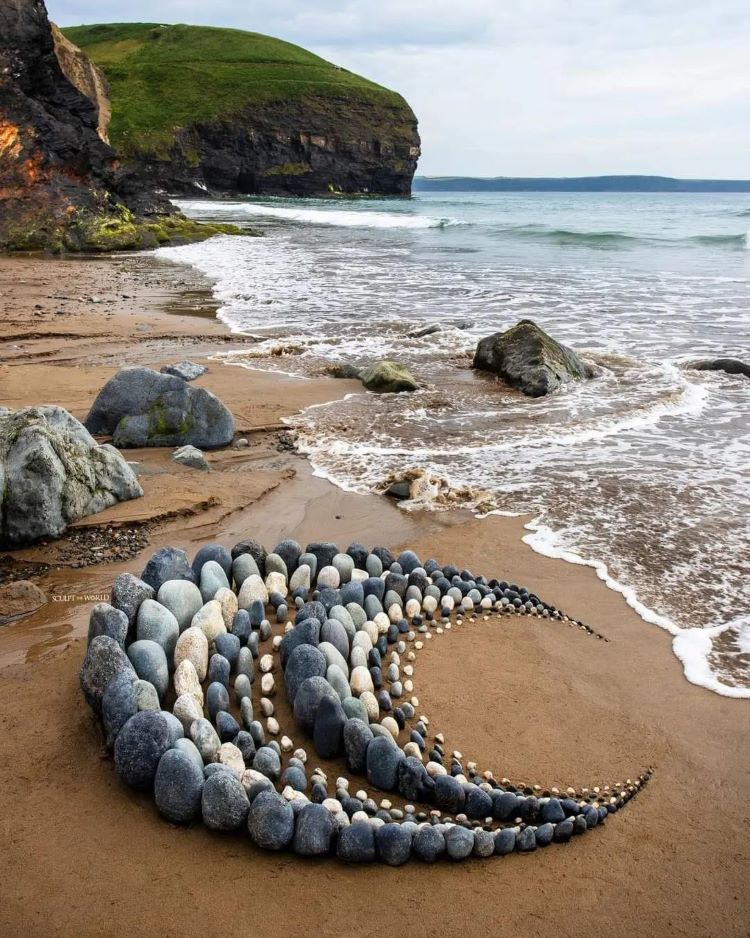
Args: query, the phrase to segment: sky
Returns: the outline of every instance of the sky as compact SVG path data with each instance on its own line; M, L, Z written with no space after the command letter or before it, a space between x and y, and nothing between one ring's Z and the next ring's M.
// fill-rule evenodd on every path
M607 174L659 174L690 178L750 178L750 2L740 0L452 0L210 0L46 0L51 19L61 25L103 22L138 21L228 26L265 33L295 42L342 66L402 93L418 116L423 152L418 172L425 175L552 176Z

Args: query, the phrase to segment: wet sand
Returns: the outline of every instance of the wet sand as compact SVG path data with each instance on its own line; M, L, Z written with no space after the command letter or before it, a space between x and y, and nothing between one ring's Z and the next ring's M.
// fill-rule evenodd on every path
M281 418L310 403L333 399L358 388L349 381L289 379L222 365L209 356L240 346L215 319L206 286L190 271L140 258L63 261L0 258L0 405L58 402L82 419L102 383L122 364L160 364L185 358L207 362L211 371L198 381L227 402L250 446L211 453L209 475L172 464L168 451L128 451L138 464L145 496L80 522L62 541L0 557L0 580L30 574L51 600L36 613L0 627L0 776L3 794L0 934L9 936L200 935L251 933L259 938L303 930L312 935L381 934L398 928L416 936L493 935L747 935L750 910L746 881L750 860L750 713L745 701L720 697L686 682L665 633L641 620L592 571L536 555L521 542L522 520L493 517L479 521L465 514L406 514L384 498L346 494L310 474L307 462L285 448ZM584 838L531 855L456 865L346 868L333 859L315 862L257 851L246 837L219 837L201 826L181 830L160 820L151 800L121 786L77 686L90 606L122 570L140 572L153 549L169 543L193 553L199 544L215 540L228 546L248 535L271 546L284 536L413 547L418 553L525 583L549 601L592 626L606 641L564 624L526 619L478 621L429 641L416 666L415 691L447 747L512 780L560 786L609 785L654 766L652 781L626 808ZM133 558L116 561L95 547L119 534L131 538Z

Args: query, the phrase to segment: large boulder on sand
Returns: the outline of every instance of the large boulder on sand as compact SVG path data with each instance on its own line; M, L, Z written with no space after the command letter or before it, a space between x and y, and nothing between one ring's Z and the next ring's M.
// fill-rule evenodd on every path
M18 547L43 538L58 538L70 523L100 511L120 501L140 497L143 493L132 469L120 453L111 446L98 444L84 427L63 408L51 404L0 414L0 547Z
M360 379L367 390L378 392L393 392L416 391L419 386L416 380L411 374L406 367L396 362L388 361L382 361L362 370L359 375Z
M193 387L181 378L140 367L123 368L107 382L99 393L85 421L86 428L93 434L112 434L115 445L121 447L155 446L174 447L188 445L208 449L225 446L233 439L235 427L232 414L211 392L201 387Z
M538 397L550 393L567 381L593 378L599 373L594 366L580 358L574 351L554 340L532 321L522 320L507 331L496 333L483 339L478 343L473 362L473 368L491 372L499 376L511 387L519 389L529 396Z

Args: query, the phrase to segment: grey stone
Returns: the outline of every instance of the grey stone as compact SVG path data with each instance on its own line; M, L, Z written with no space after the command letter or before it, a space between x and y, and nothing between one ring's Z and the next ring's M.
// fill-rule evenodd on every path
M515 850L516 842L516 832L511 828L506 828L495 831L494 835L495 841L494 851L495 855L499 855L503 856L511 853Z
M194 469L205 471L210 471L210 466L203 452L195 446L189 445L185 445L175 449L172 455L172 460L181 465Z
M115 742L114 753L115 766L119 776L130 787L141 790L148 790L152 788L158 765L161 758L170 747L171 743L168 724L161 711L145 710L136 714L127 721L120 731Z
M552 841L555 829L553 823L547 822L540 825L535 832L535 838L538 846L548 846Z
M462 860L468 857L473 852L475 840L473 831L458 825L448 827L444 836L447 854L453 860Z
M169 687L169 669L167 659L163 647L153 640L137 640L128 647L127 653L133 667L140 678L149 682L155 687L160 699L163 699Z
M303 806L297 815L293 840L293 849L300 856L315 856L324 855L330 852L333 837L337 826L332 814L321 804L308 803Z
M138 640L149 640L157 643L163 648L169 665L173 664L175 647L180 631L178 622L173 613L159 602L151 599L145 599L138 610L136 634Z
M204 774L193 758L183 751L173 748L164 753L159 762L154 781L155 804L160 813L174 823L188 823L201 815L202 795L204 784Z
M201 566L199 577L199 587L204 603L213 599L219 589L225 588L229 588L229 581L222 567L215 560L209 560Z
M534 397L542 396L557 389L565 382L593 378L599 371L567 347L555 341L532 321L524 319L507 331L494 334L480 341L475 352L473 368L491 372L502 378L508 385Z
M220 771L210 776L205 782L202 793L201 805L204 824L212 830L229 832L238 829L246 823L250 805L247 795L240 781L229 771Z
M127 721L138 712L137 700L135 690L136 677L134 673L123 671L110 680L103 693L101 707L103 724L107 747L112 749L118 734Z
M211 684L216 683L222 684L227 688L229 687L230 675L230 665L227 659L223 655L216 653L210 657L207 678Z
M201 772L201 777L203 777L203 761L200 753L194 743L189 739L184 737L179 739L173 744L173 748L185 754L191 759Z
M128 616L121 610L114 607L108 603L102 602L96 604L93 608L89 619L88 644L94 638L101 635L105 635L114 639L120 646L124 648L129 628Z
M80 686L87 702L97 714L101 714L102 697L107 686L112 679L121 673L131 674L134 680L136 676L135 670L120 645L110 636L96 636L89 645L80 673Z
M405 824L384 824L376 830L376 844L378 854L381 860L390 866L400 866L407 862L411 856L412 840L412 834Z
M318 708L323 698L327 696L332 697L339 701L335 691L322 676L315 675L302 681L295 696L293 711L295 721L299 727L309 734L313 733Z
M369 724L369 716L365 704L358 698L352 696L342 699L342 706L349 720L354 719L359 719L367 725Z
M214 643L217 651L220 654L228 661L231 670L235 670L239 661L239 656L241 649L240 641L238 637L231 633L217 635Z
M360 379L367 390L382 393L411 392L417 390L419 386L416 380L404 365L391 361L380 361L361 371Z
M372 862L376 859L375 832L371 824L365 821L356 821L349 826L342 829L339 833L337 841L337 856L346 863L367 863Z
M277 851L285 848L291 843L294 833L295 821L294 812L291 806L281 795L274 791L261 791L252 801L248 816L248 830L251 838L256 845L264 849Z
M164 710L162 713L167 722L170 738L170 744L173 748L179 740L184 738L184 730L181 723L178 718L168 711Z
M342 702L352 696L347 677L338 665L330 664L326 671L325 677L328 682L333 688Z
M474 842L473 855L480 858L486 858L493 855L495 847L495 840L493 832L478 828L474 828Z
M191 739L200 753L205 765L218 761L221 744L220 739L216 731L210 722L204 718L200 718L195 720L191 725L189 731Z
M148 584L128 572L117 576L113 584L110 601L112 606L124 612L128 619L130 629L134 629L138 610L142 602L146 599L155 597L155 590Z
M140 679L135 681L134 685L134 689L138 711L147 710L161 710L161 705L158 693L153 684L146 680Z
M301 644L294 648L288 658L284 674L285 687L288 701L293 704L299 687L306 679L315 676L324 677L327 669L326 659L319 649L311 645Z
M449 775L439 775L434 780L435 802L438 808L449 814L455 815L463 812L465 803L465 794L462 785L453 777Z
M300 645L311 645L317 648L320 638L321 623L316 617L298 621L293 629L284 635L279 650L281 666L286 669L289 658L296 647Z
M173 614L177 622L180 633L186 630L190 625L194 616L203 605L203 600L198 586L189 580L181 579L165 581L160 587L157 594L157 601Z
M537 846L534 829L531 827L527 827L516 834L516 849L521 852L529 852L535 850Z
M313 739L316 752L323 759L331 759L336 757L341 750L343 742L343 731L348 719L337 697L324 696L321 700L316 713L314 726Z
M229 711L230 702L227 687L222 683L215 681L208 686L206 693L206 704L209 714L211 720L215 720L217 715L221 711Z
M366 772L369 783L384 791L394 791L397 786L399 764L405 757L401 750L385 737L377 736L368 744L366 756Z
M277 752L269 746L262 745L257 749L253 762L253 769L261 773L273 781L278 781L281 774L281 761Z
M219 564L228 580L231 576L232 572L233 559L230 553L223 545L216 543L211 543L202 546L196 553L192 562L192 569L198 579L204 566L208 561L213 561Z
M216 715L215 722L221 743L232 742L240 731L240 726L232 714L225 710L219 710Z
M295 541L291 539L286 539L279 543L274 549L273 553L277 554L284 562L286 568L287 576L290 576L296 570L302 550L300 545Z
M464 810L469 818L478 819L483 819L492 816L493 808L493 803L489 794L475 785L471 785L466 788L465 806Z
M208 372L209 369L205 366L186 360L185 360L177 363L165 365L160 368L160 373L175 376L187 382L195 380Z
M180 446L188 444L207 449L228 445L233 439L235 427L231 413L211 392L201 387L192 387L180 378L140 367L122 368L109 380L100 391L85 421L85 425L91 434L112 434L115 446Z
M555 824L565 819L565 812L559 799L555 798L550 798L541 808L540 815L540 819L543 823L548 822Z
M415 857L425 862L434 862L442 856L446 851L446 842L443 833L434 826L420 828L413 839L412 850Z
M98 444L84 427L63 408L52 404L0 413L0 548L22 546L44 538L58 538L71 523L125 500L141 496L143 491L131 467L113 446Z
M171 547L163 547L153 554L142 574L142 580L151 586L157 592L163 584L170 580L187 580L194 583L196 578L183 550Z

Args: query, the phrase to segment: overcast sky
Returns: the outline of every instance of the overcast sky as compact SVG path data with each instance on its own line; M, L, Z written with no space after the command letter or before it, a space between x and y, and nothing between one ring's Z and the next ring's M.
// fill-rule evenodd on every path
M61 25L125 20L231 26L266 33L296 42L343 66L403 93L418 115L424 148L419 173L434 175L579 175L609 173L653 173L685 177L750 178L750 2L746 0L405 0L61 0L47 0L50 17Z

